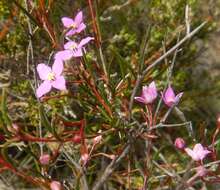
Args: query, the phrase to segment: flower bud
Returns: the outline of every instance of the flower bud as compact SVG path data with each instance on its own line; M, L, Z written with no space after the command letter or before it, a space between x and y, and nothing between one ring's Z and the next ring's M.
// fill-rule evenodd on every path
M103 136L99 135L94 138L93 139L93 144L97 144L100 143L100 142L102 138L102 137Z
M171 107L177 104L182 96L183 94L182 92L176 95L175 94L171 86L169 86L163 94L162 92L162 98L165 104L169 107Z
M12 123L12 127L15 132L19 132L19 127L16 123Z
M220 128L220 115L218 115L217 122L217 127Z
M86 153L85 153L81 155L81 159L83 163L84 166L86 163L87 163L89 159L89 155Z
M144 104L149 104L153 103L153 102L157 97L157 90L155 82L154 81L150 83L149 86L143 86L142 88L142 92L141 96L137 97L134 97L135 100Z
M50 184L50 189L53 190L61 190L61 183L58 181L52 181Z
M81 135L77 134L75 134L72 140L74 143L80 143L81 141Z
M175 143L174 144L177 149L184 149L186 144L185 145L185 141L181 138L176 138Z
M40 156L39 160L42 165L48 165L50 161L50 155L48 154L44 154Z

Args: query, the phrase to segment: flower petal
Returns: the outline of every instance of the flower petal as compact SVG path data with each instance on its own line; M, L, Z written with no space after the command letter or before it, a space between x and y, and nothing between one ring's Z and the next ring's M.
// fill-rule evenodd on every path
M151 96L153 100L157 98L157 93L158 95L156 85L154 81L152 82L151 82L148 88L148 91Z
M61 76L61 74L63 70L63 61L60 59L56 59L55 58L54 63L52 67L52 70L56 77L58 77L60 74Z
M57 77L55 81L52 82L52 86L57 89L60 90L66 90L66 82L64 77L62 76L58 76L60 77Z
M64 44L64 49L67 50L72 50L74 46L76 49L78 46L78 44L74 41L70 41Z
M73 57L82 57L83 55L82 49L80 48L78 49L73 51Z
M193 149L194 153L195 152L203 151L204 150L203 146L199 143L195 145Z
M86 27L87 26L83 23L81 23L76 30L77 33L79 33L85 29Z
M66 36L70 36L74 35L77 31L76 29L72 29L68 31L65 35Z
M55 54L55 59L60 59L64 61L67 60L71 59L73 56L73 51L69 50L62 50L64 51L60 51Z
M134 97L135 100L142 103L146 104L145 99L142 97Z
M66 17L62 17L62 19L61 20L64 26L64 27L69 28L74 24L74 20L72 18Z
M156 85L154 81L153 81L149 84L149 88L156 90Z
M83 39L82 39L78 45L78 48L81 48L82 47L90 41L95 39L92 37L87 37Z
M200 159L194 151L189 148L186 148L184 149L185 151L193 160L197 161L201 160Z
M46 80L49 73L51 72L51 68L48 66L44 64L38 64L37 67L37 71L41 80Z
M148 90L148 86L143 86L142 89L142 96L146 96L144 95L147 94Z
M179 101L183 94L183 92L180 92L182 93L177 94L175 98L175 103L177 104Z
M51 85L50 81L45 80L37 89L36 92L37 97L39 98L45 94L49 92L50 92L52 86Z
M83 18L83 14L82 11L79 11L76 16L74 20L77 25L81 25L79 24L81 23Z
M168 99L173 99L174 100L175 99L175 95L173 90L171 86L169 86L165 93L165 98Z

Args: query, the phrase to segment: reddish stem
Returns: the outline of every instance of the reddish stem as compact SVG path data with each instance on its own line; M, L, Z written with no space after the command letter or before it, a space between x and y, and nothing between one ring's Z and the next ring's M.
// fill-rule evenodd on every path
M95 16L95 14L93 8L92 2L91 0L87 0L89 6L91 17L92 17L93 29L95 33L96 37L95 36L96 42L96 44L99 49L101 42L101 38L100 31L99 31Z

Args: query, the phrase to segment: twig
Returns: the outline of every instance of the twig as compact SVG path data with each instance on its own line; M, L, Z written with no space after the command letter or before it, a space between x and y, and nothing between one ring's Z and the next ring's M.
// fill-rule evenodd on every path
M155 126L151 126L153 127L146 129L149 131L160 128L163 128L176 127L188 125L191 125L191 121L189 121L187 122L176 124L166 124L160 123Z
M92 190L99 190L107 179L112 173L116 168L118 165L129 152L131 146L132 145L128 144L123 151L120 156L117 156L119 157L115 159L108 165L103 173L100 178L96 181L94 186L93 186Z
M185 16L186 30L187 36L190 32L190 17L189 19L190 8L188 4L187 4L185 8Z
M72 157L66 152L68 151L64 151L64 154L68 160L70 160L71 163L75 166L78 171L80 171L80 172L82 176L82 181L81 181L83 185L83 190L89 190L88 185L86 178L86 177L82 168L78 163L74 161Z
M101 43L102 39L101 38L101 34L97 23L96 16L94 11L92 2L91 0L87 0L88 2L89 7L90 11L90 14L92 18L93 28L95 34L96 44L96 45L98 49L99 54L103 69L104 73L106 77L107 79L108 77L107 71L106 67L106 64L102 49Z
M120 5L115 5L108 8L104 11L103 15L105 15L109 13L117 10L118 11L125 7L129 6L129 5L135 1L136 0L127 0L126 2Z

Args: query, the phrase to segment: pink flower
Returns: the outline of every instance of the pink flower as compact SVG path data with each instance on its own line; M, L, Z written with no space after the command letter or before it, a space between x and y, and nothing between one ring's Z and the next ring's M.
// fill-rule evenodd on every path
M185 152L190 156L191 156L193 160L197 161L201 160L201 161L210 153L212 152L210 151L205 148L200 144L196 144L193 149L193 150L189 148L185 148Z
M202 177L206 175L208 171L207 170L204 166L200 166L196 168L196 172L198 176Z
M58 181L52 181L50 184L50 189L53 190L61 190L61 183Z
M142 93L140 97L134 97L134 99L140 102L145 104L149 104L153 102L157 97L157 91L156 86L154 81L150 83L149 86L143 86L142 91Z
M43 83L37 88L36 93L37 97L39 98L50 91L52 88L53 87L59 90L66 90L66 83L64 78L61 74L63 70L63 64L62 60L58 59L55 59L54 63L52 66L52 68L44 64L38 64L37 67L37 71L41 80L43 80Z
M82 57L83 55L83 51L84 45L88 43L90 41L94 39L93 37L87 37L83 39L79 42L81 43L76 43L75 41L71 41L67 42L64 46L64 50L62 51L57 52L55 55L55 59L68 60L72 58L73 57Z
M50 161L50 155L48 154L44 154L40 156L39 160L42 165L48 165Z
M176 138L175 143L174 143L176 148L180 149L180 150L184 148L185 146L185 141L181 138Z
M85 29L86 27L86 26L83 22L83 16L82 11L79 11L74 19L67 17L62 17L62 19L61 19L63 24L65 28L69 29L69 30L66 34L66 36L71 36L77 33L79 33Z
M165 104L169 107L171 107L177 104L178 104L179 101L183 94L182 92L178 94L175 96L175 94L171 86L169 86L167 90L166 90L164 94L162 94L162 98L163 98Z

